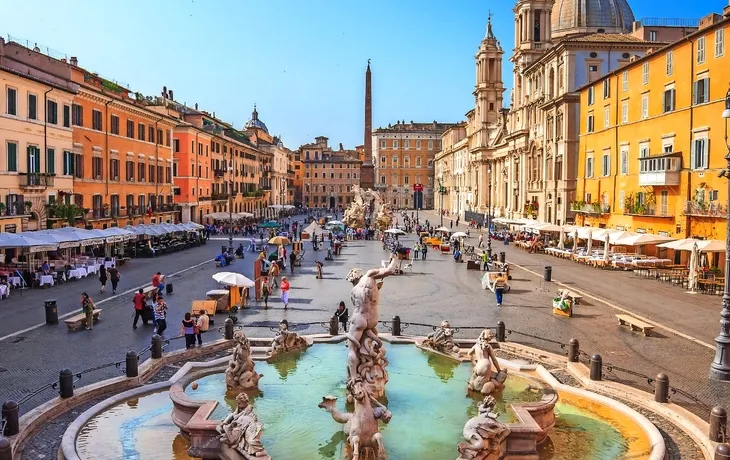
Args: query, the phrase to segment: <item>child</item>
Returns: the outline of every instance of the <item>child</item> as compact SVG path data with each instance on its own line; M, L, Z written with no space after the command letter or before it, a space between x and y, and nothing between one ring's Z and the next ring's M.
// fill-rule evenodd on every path
M335 315L340 323L345 332L347 332L348 314L348 310L345 305L345 304L342 300L339 304L338 308L335 313Z
M195 321L192 320L190 312L186 312L184 318L182 321L181 334L185 336L186 348L191 348L195 346L196 337L195 332Z

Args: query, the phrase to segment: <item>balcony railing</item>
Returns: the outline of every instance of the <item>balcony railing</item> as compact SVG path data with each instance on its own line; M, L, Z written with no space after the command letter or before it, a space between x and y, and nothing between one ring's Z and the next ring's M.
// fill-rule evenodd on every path
M226 171L222 169L214 169L214 177L219 178L221 178L225 176L225 173Z
M583 203L577 202L579 203L571 203L571 211L582 214L586 214L601 215L610 213L610 205L604 204L589 204Z
M27 188L42 188L53 187L55 183L55 176L44 173L27 173L19 175L20 183L20 187Z
M213 193L212 196L212 200L214 201L219 200L217 201L224 200L228 200L229 196L227 192L225 193Z
M628 208L624 208L624 215L647 217L669 218L674 216L670 215L667 210L658 210L655 206L638 205Z
M691 201L687 201L683 211L683 215L719 218L726 218L727 214L727 207L721 204L717 201L705 202Z
M211 200L211 196L199 196L198 199L198 201L209 201Z
M261 189L265 191L270 191L271 189L271 185L264 185L260 187L262 188Z
M671 171L667 170L665 171L640 172L639 177L639 186L677 186L680 182L680 171Z

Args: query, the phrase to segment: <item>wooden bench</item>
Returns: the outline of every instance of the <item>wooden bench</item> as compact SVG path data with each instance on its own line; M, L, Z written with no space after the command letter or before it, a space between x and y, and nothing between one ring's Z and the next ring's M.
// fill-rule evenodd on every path
M156 294L158 290L159 289L153 286L148 286L143 289L143 294L147 300L148 299L154 300L155 294Z
M619 325L625 325L630 327L634 331L641 331L645 336L649 336L649 332L653 330L655 326L652 325L633 317L628 315L618 314L616 316L619 322Z
M582 296L569 290L562 289L558 289L558 296L562 296L565 293L568 299L569 298L573 303L573 305L579 305L582 298Z
M64 320L70 332L86 325L86 316L83 312L74 316L68 318ZM98 322L102 309L97 308L93 310L93 318L94 322Z

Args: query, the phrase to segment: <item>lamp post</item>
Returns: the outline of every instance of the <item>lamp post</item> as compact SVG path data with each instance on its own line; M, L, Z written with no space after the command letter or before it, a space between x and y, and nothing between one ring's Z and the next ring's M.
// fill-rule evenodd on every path
M233 175L234 171L233 164L233 152L231 151L230 159L230 163L228 168L229 174L228 200L229 216L229 238L228 240L229 244L228 251L229 249L229 254L233 254L233 222L232 218L233 200Z
M442 182L440 178L438 179L439 189L439 206L440 222L440 226L443 227L443 203L444 187L442 186Z
M487 232L488 236L487 245L487 250L488 258L491 262L492 253L491 242L491 200L492 178L492 172L491 161L488 165L488 186L487 209Z
M726 220L726 258L725 263L724 286L720 324L720 334L715 338L716 346L716 353L710 369L710 378L725 381L730 380L730 206L729 208ZM728 141L728 122L730 118L730 89L727 90L725 102L725 109L722 114L725 124L725 140L728 151L725 157L727 161L727 169L721 172L720 176L728 178L728 199L730 199L730 144Z

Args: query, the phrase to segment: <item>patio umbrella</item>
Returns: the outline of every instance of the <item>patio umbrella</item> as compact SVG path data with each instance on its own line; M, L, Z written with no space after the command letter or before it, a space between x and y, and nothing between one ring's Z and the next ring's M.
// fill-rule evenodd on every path
M561 229L559 236L558 249L563 250L565 249L565 232Z
M385 233L396 235L406 235L406 233L405 232L401 230L396 228L391 228L393 229L389 229L384 232Z
M311 235L319 235L323 233L322 229L316 222L312 222L302 231Z
M272 221L269 221L262 224L258 225L259 228L279 228L280 226L280 224L276 222Z
M589 255L591 254L592 248L592 242L593 240L592 231L593 230L589 229L587 237L586 254Z
M577 246L579 237L578 236L578 229L576 229L574 230L573 239L573 246L572 250L573 254L575 254L577 250Z
M442 226L434 230L437 232L447 232L451 233L451 230L447 228Z
M451 235L452 240L453 239L458 238L466 238L468 235L464 232L456 232Z
M646 233L641 233L621 238L615 241L615 244L621 245L636 246L660 243L673 240L676 238L674 238L657 235L650 234Z
M231 272L220 272L213 275L212 274L212 278L219 283L230 286L249 288L255 285L254 281L239 273Z
M290 245L291 241L287 238L282 236L275 236L268 241L268 244L275 245Z
M605 263L609 263L610 257L609 251L610 249L610 234L607 234L605 238L605 242L604 253L603 258Z
M699 271L699 247L697 242L695 242L692 249L690 258L688 278L688 289L691 291L695 291L698 285Z

